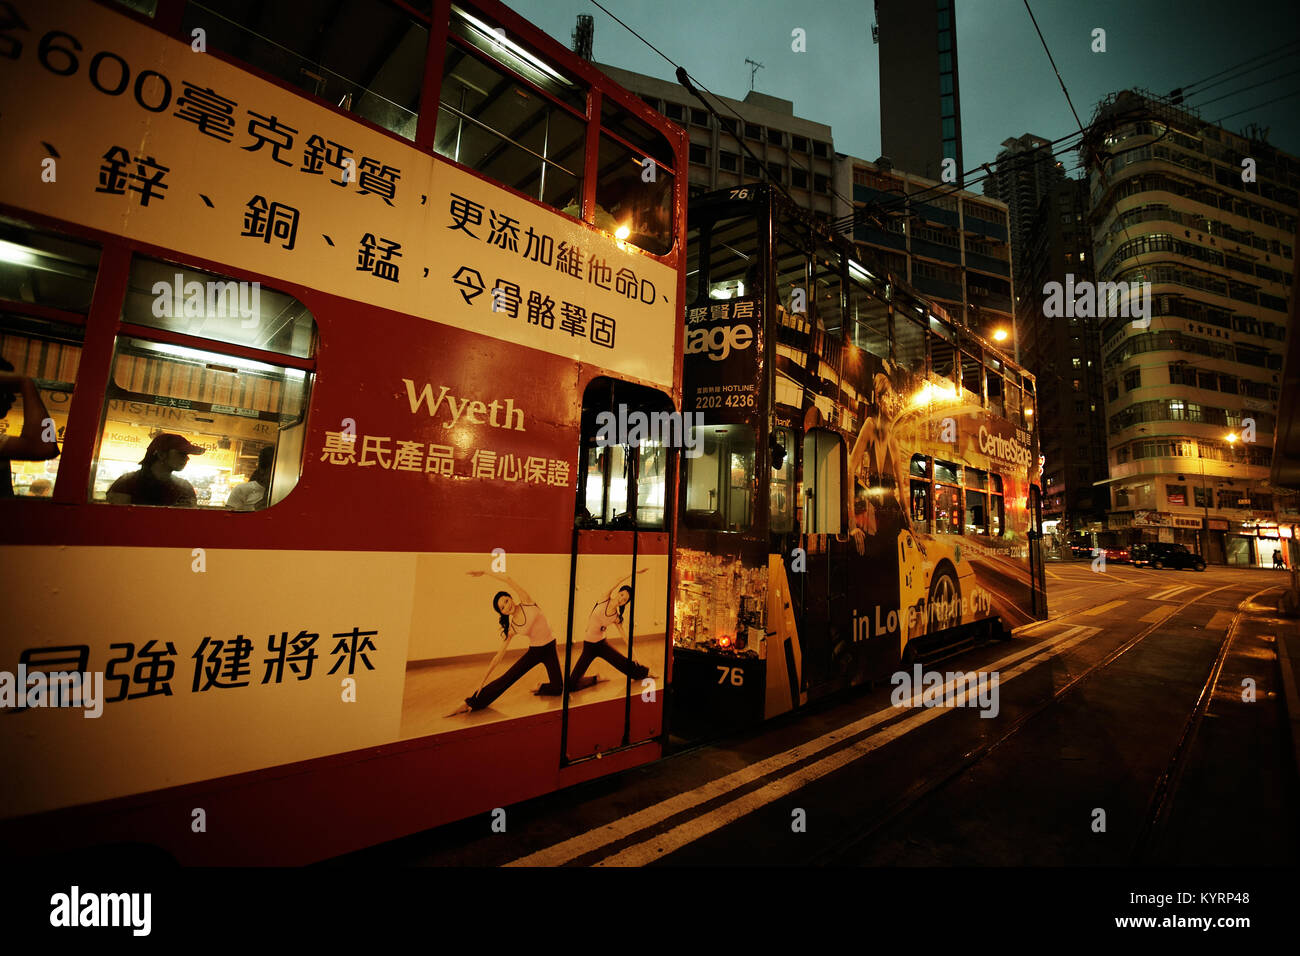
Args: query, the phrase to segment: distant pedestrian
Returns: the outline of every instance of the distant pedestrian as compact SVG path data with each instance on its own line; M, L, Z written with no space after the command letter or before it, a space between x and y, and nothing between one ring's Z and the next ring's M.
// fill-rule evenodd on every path
M1286 568L1281 549L1275 549L1272 558L1274 569L1284 569Z

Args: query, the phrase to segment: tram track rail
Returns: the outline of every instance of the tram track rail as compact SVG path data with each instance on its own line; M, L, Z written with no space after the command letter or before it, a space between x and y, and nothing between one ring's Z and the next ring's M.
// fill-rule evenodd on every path
M851 850L858 847L920 805L929 797L962 777L1001 746L1015 737L1032 722L1076 691L1086 681L1114 663L1180 614L1215 594L1241 586L1228 584L1194 595L1177 604L1171 613L1143 628L1100 660L1077 674L1047 697L1024 712L1003 732L963 755L955 765L942 769L911 786L870 820L846 833L830 848L820 850L803 861L803 865L815 866L834 865ZM1154 787L1142 829L1134 850L1134 856L1146 851L1166 820L1199 725L1212 696L1239 622L1248 605L1261 595L1278 588L1274 586L1257 591L1240 601L1173 751Z

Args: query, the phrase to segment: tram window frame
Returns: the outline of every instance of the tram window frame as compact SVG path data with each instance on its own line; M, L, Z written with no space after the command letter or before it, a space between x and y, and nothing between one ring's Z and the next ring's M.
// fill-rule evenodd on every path
M1003 415L1014 424L1022 427L1025 423L1023 414L1022 391L1019 385L1009 379L1004 382L1004 393L1003 400L1004 410Z
M960 388L964 393L973 396L976 404L983 406L984 402L983 381L983 372L984 368L979 345L972 343L965 343L960 350L961 376Z
M990 484L988 490L989 512L989 533L991 537L1004 537L1007 533L1005 517L1005 497L1002 476L995 474L989 474Z
M891 359L893 338L891 308L887 299L873 290L871 283L873 276L851 258L846 261L848 277L846 322L851 330L849 340L851 344L885 360ZM878 287L883 288L883 284L876 280Z
M942 380L947 385L960 388L957 376L958 366L958 350L955 343L936 333L933 328L926 335L928 358L928 369L931 377Z
M590 147L586 106L587 94L585 86L581 86L583 105L581 112L536 84L485 49L449 30L440 64L439 94L431 152L505 187L580 220L585 184L586 157ZM466 62L497 77L493 87L512 84L520 97L533 97L537 105L532 115L545 115L541 153L465 109L464 91L478 92L483 83L453 82L454 72ZM512 150L533 157L524 164L530 171L536 162L536 190L523 189L528 180L507 181L493 168L460 153L460 144L467 129L476 134L481 130L490 138L482 154L494 161ZM550 144L552 123L555 116L570 124L571 137L565 146L553 151ZM568 178L552 193L555 179L547 173L553 170ZM447 151L447 139L454 131L456 150ZM454 102L450 95L459 89L461 97ZM497 105L485 101L482 105L485 109Z
M59 454L42 460L6 459L15 500L52 501L56 496L68 417L84 351L85 329L95 288L103 266L103 250L100 244L16 218L0 215L0 354L14 366L14 372L31 379L49 418L54 421ZM20 389L15 389L13 404L1 421L4 434L19 435L27 419ZM51 482L50 495L31 495L29 489L40 479Z
M682 497L682 519L686 527L728 533L746 532L753 526L756 442L755 429L749 424L714 425L692 427L692 444L701 449L699 456L686 458ZM711 495L708 508L692 508L701 494ZM737 459L741 468L742 484L735 484ZM714 453L709 450L710 440L714 447ZM721 480L725 470L728 481ZM704 469L711 466L712 474Z
M769 457L770 466L768 503L769 532L775 534L788 534L796 531L795 519L797 511L795 473L796 460L793 430L785 426L778 426L772 430L769 445L774 455L778 444L784 451L780 468L775 467L773 460Z
M839 250L819 241L811 257L813 294L809 298L815 312L814 317L817 327L836 340L843 338L846 333L844 299L845 282L843 257Z
M903 310L893 309L893 325L894 335L893 344L895 361L905 369L915 375L924 378L927 370L928 353L927 342L928 334L923 325L904 306Z
M670 448L683 445L684 435L668 433L668 444L647 439L634 444L629 442L601 444L601 432L610 419L602 420L602 413L631 422L643 414L650 425L659 422L671 427L672 404L668 396L654 389L602 376L592 380L584 392L580 439L579 465L575 502L575 526L582 530L599 529L609 531L662 531L666 529L668 477L671 469ZM617 510L613 490L617 480L622 482L621 511ZM592 476L597 480L596 499L592 497ZM600 503L595 511L591 507L594 500Z
M986 367L985 374L987 397L987 407L992 414L999 417L1005 417L1004 396L1004 380L1002 374L992 368Z
M269 445L275 448L269 485L254 510L273 509L294 490L303 472L306 423L314 384L319 328L309 307L295 296L259 280L242 279L133 251L119 308L122 318L114 342L110 368L84 499L94 505L128 504L141 507L191 508L206 511L230 511L230 495L241 482L228 480L255 470L260 450ZM202 275L223 283L255 283L272 294L274 311L284 310L284 300L297 305L310 322L303 356L282 348L259 348L191 332L140 322L139 298L133 299L133 283L149 282L149 268L177 269L182 276ZM109 500L107 493L116 479L141 470L142 461L120 457L141 450L162 433L177 434L189 442L211 450L225 451L237 444L248 453L232 455L226 481L215 481L216 488L226 485L226 499L219 504L201 504L191 476L178 476L196 492L196 500L159 505ZM108 451L110 428L118 427L123 449L115 456ZM268 439L239 432L258 430L254 423L274 424ZM170 422L178 411L183 425Z
M932 498L933 534L961 534L964 526L964 500L962 484L962 466L955 463L933 459L931 465L933 484ZM953 508L947 519L940 519L941 489L950 497ZM945 468L951 476L952 481L940 480L940 467Z
M933 483L931 479L929 456L913 455L909 465L909 481L908 512L911 524L923 533L930 534L932 515ZM918 512L917 505L919 500L921 506Z
M963 534L989 535L988 488L988 474L968 466L963 468L963 487L964 499Z
M802 533L844 535L848 524L846 511L847 463L847 448L842 434L832 429L816 427L804 431L802 443ZM812 467L810 477L810 456Z
M388 47L392 70L376 72L369 88L322 64L327 61L339 66L338 49L354 42L357 24L337 18L326 21L323 17L304 25L304 18L298 18L292 26L313 28L313 34L334 26L340 35L330 38L311 37L318 53L313 58L295 50L295 38L307 36L308 29L301 29L291 37L282 31L274 38L261 36L238 22L242 14L228 7L224 12L213 8L222 5L223 0L204 0L204 4L185 3L180 15L179 34L188 44L195 29L203 29L208 48L289 86L330 107L341 110L408 142L415 141L425 85L431 20L402 6L380 0L365 0L349 5L351 15L387 36L404 20L408 33ZM399 79L413 108L402 105L385 94L397 95L393 77ZM402 66L398 55L418 57L418 64ZM381 12L389 18L388 26L375 25ZM385 82L383 92L376 86L381 72ZM309 88L304 78L315 81L315 89Z

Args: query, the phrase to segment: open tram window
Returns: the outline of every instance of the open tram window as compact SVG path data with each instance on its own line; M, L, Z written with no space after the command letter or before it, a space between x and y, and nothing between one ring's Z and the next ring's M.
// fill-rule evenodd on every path
M917 375L924 375L926 366L926 334L918 319L905 309L894 311L895 359L904 369Z
M804 531L811 534L823 533L840 535L845 533L845 500L843 492L846 461L843 438L836 432L815 427L805 434L803 444Z
M769 490L769 529L771 533L784 534L794 530L795 502L793 435L789 428L775 428L772 433Z
M890 359L890 325L889 306L884 297L884 283L851 259L848 263L849 284L848 289L848 320L851 324L849 339L853 345L883 359Z
M316 327L310 312L294 297L263 286L246 298L238 290L250 284L138 256L133 261L124 305L122 329L116 341L89 496L95 502L250 511L274 506L296 486L302 461L306 410L312 382L309 359L316 349ZM344 441L326 454L353 459L362 452ZM203 294L215 286L225 286L231 297L214 303ZM171 333L171 341L155 341L150 332L156 328ZM255 348L267 358L251 358L241 348ZM230 315L231 302L246 306Z
M580 529L657 530L664 528L669 446L680 445L682 436L672 434L671 420L666 415L673 410L667 397L657 390L600 377L586 387L582 416L582 464L579 475L576 524ZM619 432L625 424L627 433Z
M927 337L930 356L929 368L932 376L944 380L945 384L957 384L957 352L952 333L933 316L930 320L930 333Z
M980 346L976 345L972 348L964 346L960 353L962 401L982 406L983 400L983 368L980 356Z
M1018 426L1023 426L1025 422L1022 412L1023 405L1021 387L1009 375L1004 384L1005 393L1004 398L1005 417Z
M986 370L986 383L988 398L988 409L994 416L1003 416L1005 412L1004 400L1003 377L1001 370L1001 363L994 359Z
M244 0L190 0L184 6L181 32L188 43L194 29L203 29L208 47L228 54L321 99L412 141L415 137L428 43L428 26L382 0L352 0L344 5L325 0L297 0L293 2L255 3ZM326 162L340 162L337 152Z
M692 442L702 451L698 457L686 459L685 524L689 527L733 532L746 530L751 527L755 456L754 428L745 424L704 426L693 430Z
M14 438L22 434L30 413L42 439L46 436L45 418L55 426L53 438L61 451L67 416L81 358L85 316L88 312L99 265L99 248L9 219L0 218L0 356L6 362L0 368L31 380L42 408L25 408L22 386L0 392L0 436ZM50 501L61 458L36 459L0 457L0 497L13 496Z
M832 246L820 244L813 258L813 286L814 294L812 298L816 324L835 340L840 340L843 330L842 281L840 255Z
M485 39L479 29L464 16L453 16L452 34L447 43L434 143L435 152L579 219L586 140L585 93L541 61L527 73L520 64L527 62L493 40ZM537 86L578 101L571 112L519 78L526 74ZM515 61L513 70L502 64L508 52Z

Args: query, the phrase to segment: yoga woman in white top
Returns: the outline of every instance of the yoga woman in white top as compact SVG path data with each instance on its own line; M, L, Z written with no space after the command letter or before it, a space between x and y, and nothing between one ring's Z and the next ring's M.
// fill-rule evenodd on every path
M641 680L649 674L648 668L633 661L608 646L607 639L611 630L626 638L622 625L624 615L633 598L634 590L630 585L633 575L627 575L618 580L603 599L595 604L589 616L581 654L569 677L569 688L571 692L594 683L596 678L584 678L585 671L597 657L604 659L618 670L634 680ZM641 569L636 574L643 574L649 569Z
M504 643L491 663L479 689L465 700L465 705L454 712L451 716L488 707L506 690L538 664L544 665L549 679L536 693L545 697L562 694L563 681L555 639L544 615L525 589L506 575L493 572L469 571L468 576L479 577L489 574L510 589L498 591L493 597L492 606L498 617ZM521 658L503 675L488 684L487 679L502 659L511 639L520 633L529 639L529 646Z

